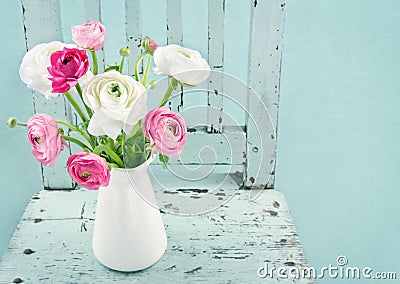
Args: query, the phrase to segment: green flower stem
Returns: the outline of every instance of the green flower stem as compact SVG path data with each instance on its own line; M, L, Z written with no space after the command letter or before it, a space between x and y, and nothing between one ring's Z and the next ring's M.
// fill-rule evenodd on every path
M83 99L83 94L82 89L79 83L78 82L75 86L76 89L84 106L85 106L86 111L89 116L89 120L93 115L93 113L91 109L86 105ZM93 148L95 147L96 141L96 137L93 136L88 133L89 135L88 137L85 132L82 131L81 135L86 135L85 139L89 141ZM86 138L87 137L89 138Z
M76 89L79 95L81 100L85 107L86 111L91 119L92 115L93 117L93 113L92 111L85 103L83 99L82 93L82 89L79 83L78 82L75 86Z
M64 136L63 134L63 138L67 141L71 142L79 146L83 149L90 149L88 150L92 149L85 144L79 140L75 138L68 136Z
M124 168L125 167L123 162L121 158L113 151L111 149L108 145L101 144L103 145L99 145L92 151L96 154L100 155L101 152L104 152L111 157L120 168Z
M135 66L135 75L136 81L140 82L139 70L139 66L141 62L146 54L145 52L141 54L137 60Z
M146 87L147 80L150 67L151 61L151 55L149 54L147 58L146 66L145 69L143 77L142 84Z
M66 92L65 95L71 104L77 112L81 118L83 122L86 122L88 119L85 114L76 101L71 94L72 93Z
M143 137L143 144L145 147L145 149L143 151L142 156L145 161L147 160L147 157L148 151L146 151L147 146L146 145L146 138L144 134Z
M90 51L92 58L92 64L93 66L92 71L94 75L97 75L98 73L98 61L96 53L94 50L90 50Z
M95 146L94 142L93 141L85 132L80 130L69 123L65 121L61 120L55 120L57 123L62 124L66 126L73 131L74 131L79 134L83 136L86 140L86 141L90 143L91 147L94 148Z
M125 56L122 56L121 63L120 63L118 71L121 73L122 73L125 60Z
M165 94L161 102L160 101L159 107L164 106L168 101L171 94L174 89L176 89L178 81L174 78L172 78L169 84Z
M16 122L18 123L15 125L22 126L26 127L27 125L27 123Z

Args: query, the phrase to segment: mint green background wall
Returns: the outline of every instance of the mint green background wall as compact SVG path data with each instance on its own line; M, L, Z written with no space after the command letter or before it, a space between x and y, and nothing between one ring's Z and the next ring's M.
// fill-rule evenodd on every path
M20 131L23 129L9 129L6 124L8 117L13 116L17 117L22 121L26 121L33 113L32 94L21 81L18 74L19 64L21 59L25 52L25 45L23 31L23 27L20 20L22 12L19 1L5 1L1 1L0 18L0 37L1 39L0 50L1 57L0 62L0 82L1 86L0 99L0 152L1 162L0 179L1 183L0 192L0 256L2 255L15 228L31 195L39 190L42 186L40 166L32 156L27 138L26 131Z
M397 271L400 275L400 245L398 241L400 230L399 204L400 164L400 17L400 1L358 0L297 0L288 1L285 28L278 142L278 161L276 187L286 195L306 253L312 265L319 267L336 263L336 257L342 254L348 258L350 266L369 266L378 271ZM330 279L326 278L318 283L330 283ZM341 280L346 284L350 280Z

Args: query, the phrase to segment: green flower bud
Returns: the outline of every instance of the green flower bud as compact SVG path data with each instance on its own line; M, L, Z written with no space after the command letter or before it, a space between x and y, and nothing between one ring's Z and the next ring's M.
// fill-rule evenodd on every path
M148 38L146 37L142 39L141 40L140 44L145 50L147 48L148 44Z
M123 56L127 57L130 56L130 51L128 47L122 47L120 50L120 55Z
M59 127L58 130L59 133L63 135L64 135L64 131L63 128Z
M108 142L107 138L105 137L99 137L98 140L100 144L107 144Z
M14 117L10 117L7 122L8 127L11 128L15 128L17 126L17 122L18 122L16 118Z

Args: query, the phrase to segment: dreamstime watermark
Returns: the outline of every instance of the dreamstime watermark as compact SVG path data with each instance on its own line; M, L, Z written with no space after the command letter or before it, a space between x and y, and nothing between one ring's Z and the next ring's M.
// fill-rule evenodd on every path
M393 280L397 278L396 272L377 272L368 266L361 267L353 266L348 266L348 258L342 255L337 257L335 265L330 264L319 269L313 267L303 266L299 267L295 266L282 266L278 267L267 262L264 262L264 265L258 268L257 273L260 278L267 279L279 278L282 279L321 279L329 277L333 279L372 279Z

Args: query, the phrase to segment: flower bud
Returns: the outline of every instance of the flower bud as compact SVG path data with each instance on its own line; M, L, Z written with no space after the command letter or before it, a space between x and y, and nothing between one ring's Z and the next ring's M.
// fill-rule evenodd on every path
M148 38L145 38L141 39L140 45L142 46L140 47L146 48L146 42Z
M59 127L58 129L58 133L62 135L64 135L64 131L63 128Z
M107 138L105 137L98 137L98 140L100 144L107 144L108 142Z
M123 56L127 57L130 56L130 51L128 47L122 47L120 50L120 55Z
M150 54L153 54L154 52L158 47L157 43L152 39L147 37L146 37L141 40L141 45L144 49L146 51L150 52Z
M7 122L8 127L11 128L15 128L17 125L17 119L14 117L10 117Z

